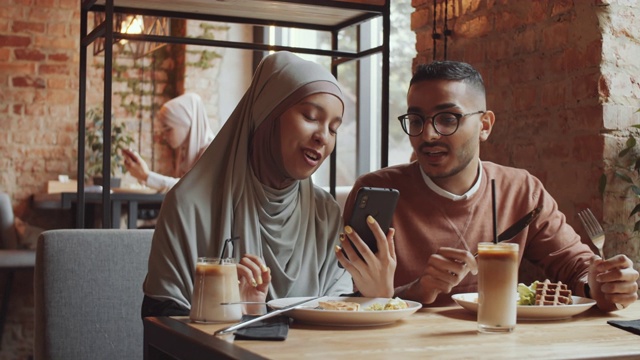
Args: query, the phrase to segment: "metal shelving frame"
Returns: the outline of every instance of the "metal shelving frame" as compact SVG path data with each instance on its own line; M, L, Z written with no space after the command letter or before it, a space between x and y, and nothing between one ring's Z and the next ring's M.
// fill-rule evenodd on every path
M380 157L382 168L388 165L389 71L390 1L371 1L366 4L361 2L308 0L304 1L278 0L213 1L209 0L82 0L80 18L79 97L78 178L84 177L85 169L84 160L85 154L87 49L97 38L104 38L104 124L103 179L110 179L111 122L113 46L120 39L241 49L264 51L276 51L285 50L297 53L332 57L331 71L336 78L339 65L376 54L382 54L382 81L380 117L381 121ZM230 41L212 40L197 38L119 33L113 26L115 14L145 15L172 18L246 24L257 26L270 26L305 29L327 32L331 33L332 45L330 50ZM353 52L338 50L338 32L378 17L382 17L382 45ZM102 195L102 224L112 224L110 208L111 198L110 182L104 180ZM82 227L85 223L84 214L86 201L83 181L78 181L78 201L76 217L77 226ZM338 148L330 156L330 191L335 197L336 179L336 163ZM88 32L89 15L95 12L105 12L104 21Z

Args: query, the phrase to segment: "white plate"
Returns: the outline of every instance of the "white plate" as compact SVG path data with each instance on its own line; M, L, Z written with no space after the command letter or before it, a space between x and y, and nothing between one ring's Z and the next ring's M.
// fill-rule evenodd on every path
M596 303L595 300L576 296L572 296L573 304L569 305L548 306L517 305L517 316L518 320L556 320L565 319L581 313L589 309ZM473 312L477 312L477 293L464 293L452 295L452 299L461 306L466 309Z
M319 299L320 301L335 300L354 302L360 303L361 307L361 311L344 311L316 309L319 301L315 301L285 313L297 321L308 323L321 325L344 326L370 326L387 324L395 322L404 318L414 313L422 307L421 303L405 300L408 305L408 309L373 311L367 311L363 309L375 303L386 304L389 298L340 297L324 297ZM292 297L272 300L267 303L271 308L278 309L294 303L302 301L306 297Z

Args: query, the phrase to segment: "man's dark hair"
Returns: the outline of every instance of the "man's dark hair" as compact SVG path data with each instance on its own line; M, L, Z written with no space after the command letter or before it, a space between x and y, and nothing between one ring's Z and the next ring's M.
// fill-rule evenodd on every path
M478 90L485 94L485 89L483 79L479 72L467 63L455 61L435 61L428 64L419 64L409 84L412 85L418 82L430 80L446 80L461 81L471 85Z

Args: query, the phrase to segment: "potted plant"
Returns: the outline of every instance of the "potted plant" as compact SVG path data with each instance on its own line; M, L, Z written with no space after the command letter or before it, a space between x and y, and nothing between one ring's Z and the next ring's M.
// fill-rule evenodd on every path
M94 185L102 185L103 138L103 128L104 124L103 115L103 110L101 106L97 106L87 111L86 118L88 125L86 132L86 153L87 165L85 173L85 178L92 177ZM116 170L123 174L126 170L123 164L123 158L121 150L129 148L130 144L134 142L133 138L127 130L125 124L112 121L111 144L111 181L110 183L112 188L120 186L120 178L115 178Z
M613 165L613 173L614 179L618 179L630 185L627 189L636 200L636 204L629 214L629 219L635 215L640 213L640 147L632 133L628 138L623 149L619 153L615 163ZM601 195L607 186L607 177L605 173L600 177L599 188ZM640 220L634 222L633 232L640 232ZM632 125L632 127L640 129L640 125Z

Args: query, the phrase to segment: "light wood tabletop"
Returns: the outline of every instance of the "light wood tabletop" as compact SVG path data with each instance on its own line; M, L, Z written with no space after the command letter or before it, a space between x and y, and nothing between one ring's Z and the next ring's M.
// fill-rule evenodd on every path
M190 358L214 358L327 359L343 359L432 358L445 359L478 358L504 359L525 358L557 359L598 358L640 359L640 336L607 324L607 320L640 320L640 302L636 302L626 309L612 313L604 313L595 308L568 319L549 321L519 321L513 333L490 335L478 333L476 329L476 315L457 306L436 308L423 308L413 315L389 325L364 327L317 326L293 322L286 341L256 341L234 340L233 335L214 337L213 332L230 324L193 324L186 318L145 318L145 354L148 359L154 358L153 352L159 350L179 359L186 358L180 347L191 346ZM149 346L153 351L146 351Z

